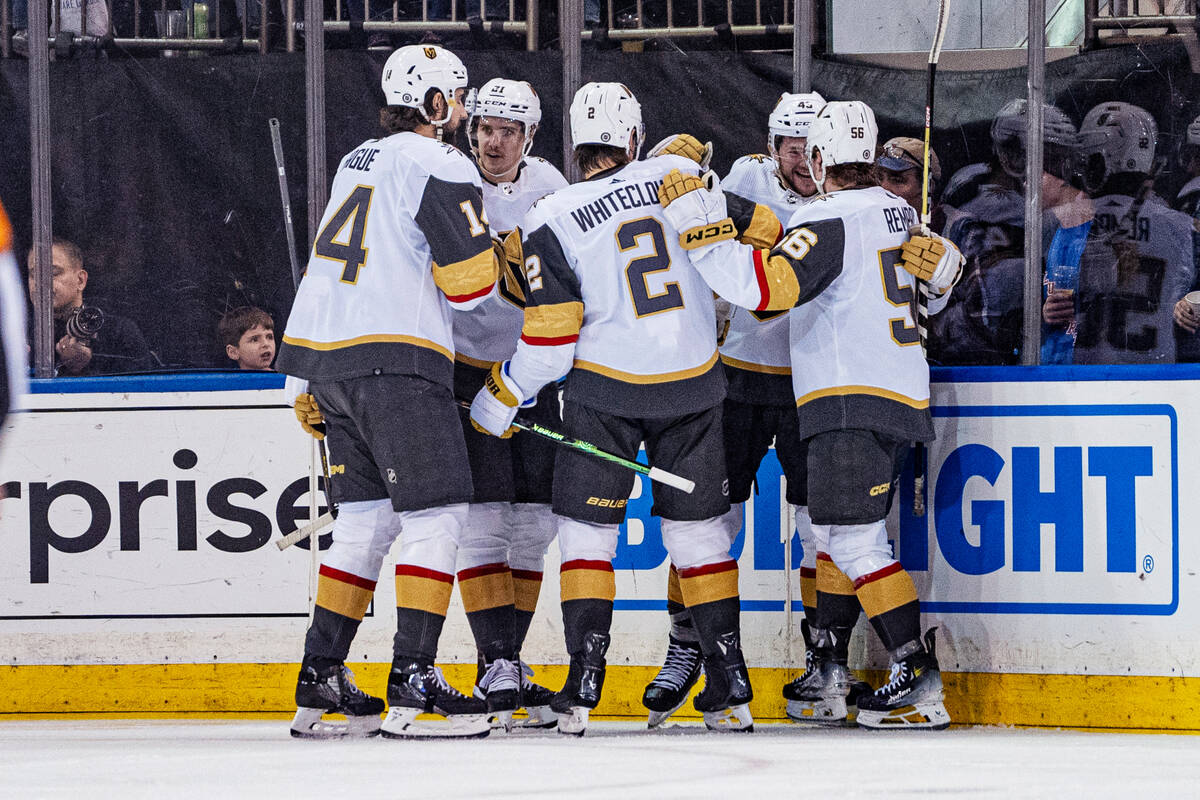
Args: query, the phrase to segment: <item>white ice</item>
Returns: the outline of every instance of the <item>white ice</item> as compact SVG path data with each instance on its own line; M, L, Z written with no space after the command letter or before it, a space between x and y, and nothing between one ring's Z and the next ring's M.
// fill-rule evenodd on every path
M568 739L552 732L493 734L488 739L454 742L371 740L313 742L290 739L287 721L73 720L0 720L0 798L204 798L401 798L417 800L452 798L726 798L757 800L768 798L865 797L890 798L931 795L954 798L1200 798L1200 736L971 728L934 733L807 730L784 724L759 724L753 734L709 734L696 722L649 734L639 722L594 722L584 739Z

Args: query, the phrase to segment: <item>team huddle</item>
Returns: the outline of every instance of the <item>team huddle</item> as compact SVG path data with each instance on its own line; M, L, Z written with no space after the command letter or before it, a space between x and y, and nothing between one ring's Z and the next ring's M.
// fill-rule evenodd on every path
M944 304L963 266L956 246L920 225L912 205L875 182L876 126L872 110L860 101L826 102L817 94L784 94L768 120L768 156L741 157L722 181L707 170L712 147L687 134L669 136L642 156L644 132L639 101L620 83L588 83L570 104L570 138L583 181L570 185L552 165L529 154L542 112L530 84L495 78L467 96L467 69L440 46L411 46L393 52L383 70L382 138L367 141L342 159L282 341L278 362L302 426L328 444L337 520L319 572L318 594L296 689L295 737L472 737L521 724L581 736L602 696L615 593L613 559L636 474L618 463L516 431L517 416L631 461L644 445L650 464L693 484L652 482L653 506L671 562L668 586L669 639L665 663L642 697L654 729L682 706L703 674L694 705L712 731L750 731L753 690L742 650L737 563L730 554L760 462L774 443L803 544L806 672L782 690L796 722L888 728L943 728L949 725L931 630L922 635L917 590L890 550L884 524L908 448L932 439L928 370L914 313L919 280L928 290L930 314ZM388 553L396 539L397 630L385 701L360 691L344 663ZM539 596L547 547L557 537L568 676L558 691L539 686L519 655ZM457 691L434 664L455 578L479 656L472 694ZM892 658L890 679L876 690L856 680L847 665L849 638L862 610ZM442 140L466 123L473 159Z

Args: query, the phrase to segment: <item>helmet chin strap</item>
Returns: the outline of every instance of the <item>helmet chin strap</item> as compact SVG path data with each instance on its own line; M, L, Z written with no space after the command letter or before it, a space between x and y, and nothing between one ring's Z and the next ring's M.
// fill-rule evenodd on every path
M818 179L814 170L813 162L811 156L807 160L809 174L816 188L818 195L824 197L827 193L824 188L825 176L826 171L824 163L822 160L821 177Z

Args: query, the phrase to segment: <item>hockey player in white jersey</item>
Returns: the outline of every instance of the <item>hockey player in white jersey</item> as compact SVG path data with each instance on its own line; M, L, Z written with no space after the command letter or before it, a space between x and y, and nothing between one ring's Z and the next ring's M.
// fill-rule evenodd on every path
M557 529L550 505L555 446L539 436L516 436L501 440L479 432L460 413L471 469L474 492L458 553L457 576L464 607L480 653L475 695L486 697L490 710L510 729L512 711L521 705L528 713L524 727L553 727L558 719L548 706L553 692L532 682L518 655L535 612L542 579L544 554ZM455 395L469 403L493 365L512 357L521 329L525 304L518 227L528 208L543 195L568 185L561 173L545 160L529 155L541 117L540 99L527 82L495 78L484 84L469 104L468 138L482 179L484 212L499 237L514 236L515 264L502 263L499 290L471 311L454 313ZM527 417L554 430L559 427L560 413L556 386L547 386L538 396L536 405L524 412Z
M1072 293L1057 292L1049 294L1043 307L1043 319L1051 325L1064 327L1075 321L1077 329L1073 353L1073 363L1174 363L1176 356L1173 308L1192 286L1195 275L1195 229L1191 217L1169 208L1152 188L1158 128L1149 112L1130 103L1102 103L1089 111L1079 129L1080 151L1084 161L1084 179L1094 198L1094 217L1079 264L1078 289Z
M757 471L773 441L787 481L787 501L793 505L804 554L801 566L801 592L808 620L802 625L808 660L813 653L808 624L815 620L816 598L815 576L816 554L806 500L806 450L798 436L791 385L786 311L760 312L734 308L720 350L729 387L723 410L725 458L730 488L731 509L726 519L731 541L743 527L744 503L749 499ZM768 117L767 155L748 155L736 160L721 188L774 213L759 213L746 232L756 246L770 248L783 232L779 222L816 196L816 188L808 172L805 154L808 125L825 100L817 93L783 94ZM683 705L702 671L702 656L695 630L680 591L678 572L673 565L669 575L667 602L672 624L664 666L645 688L642 701L649 711L649 728L658 727ZM811 709L801 709L789 686L785 690L790 712L798 718L815 718ZM816 720L827 721L825 715L814 715Z
M931 630L922 643L918 597L910 577L892 556L884 523L909 442L932 440L928 374L914 319L915 275L929 281L936 311L961 269L961 256L950 242L934 235L908 235L917 218L910 205L876 185L873 167L877 129L870 107L855 101L827 103L810 124L807 143L813 179L822 196L794 212L782 242L770 251L736 243L720 231L728 228L726 195L698 178L680 173L668 174L659 194L669 220L694 247L690 259L716 292L743 307L761 310L790 309L790 358L800 437L808 444L808 474L823 476L808 485L809 510L818 547L818 623L812 634L818 655L832 653L832 631L854 625L858 605L825 603L827 597L855 595L894 661L889 682L858 701L858 725L876 728L919 727L942 728L948 725ZM828 657L819 664L825 700L831 705L850 692L849 671Z
M360 691L343 662L370 602L384 557L399 535L396 575L397 629L387 689L389 712L381 731L389 737L480 736L489 733L484 702L450 688L433 662L454 579L457 543L473 493L467 455L452 391L453 365L452 309L471 309L495 291L498 267L483 208L479 175L468 157L439 139L462 124L466 69L455 55L437 46L411 46L394 51L385 65L381 82L386 101L379 118L387 136L365 141L343 158L332 181L330 197L284 333L278 361L304 428L327 439L331 459L332 497L339 505L331 546L320 567L317 599L296 691L298 710L291 729L294 736L314 738L379 734L383 702ZM422 711L446 716L447 722L416 722ZM344 714L348 723L322 722L324 713Z
M537 201L526 217L523 234L528 303L520 340L513 358L493 369L472 405L471 420L494 435L505 435L520 405L536 395L545 384L564 376L564 432L633 459L644 441L651 462L697 482L692 494L654 483L654 513L662 518L663 541L680 574L683 594L701 642L708 682L694 703L712 728L746 730L753 724L747 706L752 694L740 644L737 569L721 517L728 511L720 418L725 383L717 352L712 291L690 265L657 200L658 185L672 168L697 172L696 162L671 154L637 162L643 135L640 105L625 86L613 83L588 83L577 92L569 112L574 155L586 179ZM562 733L583 734L589 712L601 699L615 590L612 563L634 476L627 471L575 451L559 450L552 492L562 561L560 576L563 620L570 665L567 681L552 703Z

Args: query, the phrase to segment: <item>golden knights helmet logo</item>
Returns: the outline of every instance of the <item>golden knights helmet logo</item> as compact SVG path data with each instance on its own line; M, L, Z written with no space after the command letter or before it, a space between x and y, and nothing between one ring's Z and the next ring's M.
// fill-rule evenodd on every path
M424 48L423 51L425 56L430 59L436 59L438 54L435 47L430 46Z

